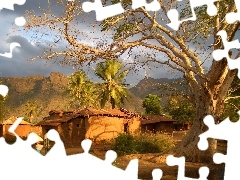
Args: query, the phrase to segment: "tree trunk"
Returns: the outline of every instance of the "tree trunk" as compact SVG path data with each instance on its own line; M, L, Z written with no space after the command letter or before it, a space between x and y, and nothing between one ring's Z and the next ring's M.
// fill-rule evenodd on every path
M209 144L209 148L204 151L199 150L197 145L199 141L199 135L207 131L208 127L204 124L203 120L205 116L210 115L214 117L216 123L218 123L221 115L224 109L224 99L233 79L232 73L227 75L223 82L220 86L206 86L202 86L202 89L197 89L194 95L196 108L196 116L192 126L186 135L180 143L173 149L168 153L173 155L177 157L185 156L186 161L202 163L213 163L213 156L216 151L217 145L217 140L209 138L208 140Z
M169 153L172 154L177 157L185 156L186 161L190 162L207 163L213 163L213 154L215 153L217 145L217 141L214 139L208 139L209 144L209 148L205 151L203 151L199 150L197 145L199 141L199 135L203 133L207 130L207 128L203 122L204 121L195 121L193 124L193 125L182 141Z
M32 125L33 121L33 116L31 114L30 118L30 122Z
M111 97L110 101L112 106L112 109L115 109L115 105L116 107L115 102L114 98Z
M169 153L175 155L173 156L179 157L184 156L186 160L186 161L204 163L211 163L213 162L212 158L214 153L215 153L217 145L217 141L213 139L208 140L209 144L209 148L205 151L203 151L199 150L197 145L199 141L199 135L203 133L208 130L208 127L203 123L203 119L206 115L210 114L214 116L216 115L214 114L220 114L216 111L223 109L221 108L216 108L217 104L212 103L210 98L206 95L202 101L199 105L197 109L196 118L194 121L192 126L186 135L180 143L170 152Z

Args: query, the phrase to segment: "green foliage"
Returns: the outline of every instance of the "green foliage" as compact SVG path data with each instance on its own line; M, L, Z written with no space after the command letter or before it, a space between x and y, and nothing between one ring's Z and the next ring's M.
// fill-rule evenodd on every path
M195 109L192 103L188 100L180 96L175 96L177 97L169 97L168 101L165 107L164 106L164 111L168 113L172 118L180 122L190 122L194 120L195 114Z
M146 96L142 104L142 105L145 109L145 113L148 114L161 114L162 112L162 108L160 104L161 102L161 98L159 96L150 94Z
M94 84L94 83L89 80L85 72L81 70L76 72L69 77L69 81L67 89L67 91L70 95L71 99L72 98L70 103L73 107L77 108L91 106L96 106L96 100L95 102L96 94L95 96L96 90Z
M124 35L131 33L135 30L135 25L132 23L125 23L121 25L118 25L120 26L116 29L116 33L114 35L114 40L117 40L122 37L122 34L126 34Z
M196 7L195 10L197 17L196 21L186 21L182 23L186 26L187 31L184 32L184 38L185 36L188 41L191 41L196 44L203 47L206 41L206 39L210 38L212 35L213 30L216 26L216 16L209 16L207 13L207 6L203 6L199 7ZM235 3L234 0L226 0L222 1L220 1L216 2L219 3L218 8L218 15L222 20L225 19L225 15L228 13ZM192 16L192 12L190 6L185 6L182 11L181 10L180 17L181 19L185 19ZM232 30L231 29L232 25L226 25L224 28L227 32Z
M163 152L175 146L171 138L167 136L160 134L142 133L140 134L133 135L127 134L120 134L114 141L113 149L121 155L138 153L142 154L147 153L158 153Z
M240 105L239 105L240 103L238 102L238 110L235 105L231 103L226 104L224 110L224 111L220 119L223 120L229 117L229 119L233 122L237 122L239 119L239 114L238 116L237 111L239 111Z
M6 114L6 109L5 104L7 96L5 97L4 97L0 95L0 121L3 121Z
M119 107L124 104L124 99L125 99L129 100L129 96L127 87L128 85L123 82L124 78L128 74L129 70L123 70L123 66L122 63L117 60L113 59L114 60L106 60L105 62L101 62L97 64L96 68L94 71L95 75L100 78L103 82L102 83L98 83L99 95L101 109L105 106L107 102L111 102L112 108L115 108L115 106Z
M225 106L224 111L221 117L222 120L228 117L229 117L231 121L235 122L239 120L239 116L237 112L239 111L240 107L240 80L236 74L230 88L228 92L228 94L225 100Z
M135 147L134 137L132 135L128 134L121 134L116 138L115 139L113 147L114 150L119 151L125 154L137 153L136 152L134 147Z
M37 116L41 111L41 108L36 101L28 101L26 105L25 103L24 113L26 114L24 114L25 116L24 120L28 121L26 122L34 123L33 120L33 118Z

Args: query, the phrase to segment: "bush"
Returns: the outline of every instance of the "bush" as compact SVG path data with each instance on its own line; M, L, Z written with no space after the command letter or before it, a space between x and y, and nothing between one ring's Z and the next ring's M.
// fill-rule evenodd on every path
M5 140L6 143L9 144L14 144L16 141L16 137L6 137Z
M139 153L143 154L144 153L159 153L167 150L173 147L174 147L174 145L173 140L169 137L165 135L160 134L142 133L140 134L133 135L127 134L121 134L114 140L113 149L121 155Z
M14 144L16 141L16 137L14 136L9 136L5 137L5 142L9 144ZM26 140L28 138L26 137L19 137L23 140Z
M114 150L119 152L120 153L126 154L130 154L135 153L134 149L135 151L134 145L135 147L134 137L129 134L121 134L116 138L115 139L113 143L113 148Z

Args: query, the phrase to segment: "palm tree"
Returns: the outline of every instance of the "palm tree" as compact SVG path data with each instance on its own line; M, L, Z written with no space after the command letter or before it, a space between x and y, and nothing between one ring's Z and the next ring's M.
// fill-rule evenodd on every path
M96 95L94 84L88 79L86 74L84 71L80 70L76 72L69 77L68 89L67 91L70 95L72 97L71 104L73 106L78 107L76 108L82 107L86 107L90 105L96 106L95 99L95 93Z
M106 102L110 102L113 110L116 106L119 106L123 104L125 99L129 100L129 96L127 86L130 84L127 84L123 83L123 80L127 74L128 74L129 70L123 70L123 66L122 63L115 59L111 60L107 60L104 62L98 63L94 72L100 79L104 81L103 83L99 83L100 94L99 95L101 109L105 106Z

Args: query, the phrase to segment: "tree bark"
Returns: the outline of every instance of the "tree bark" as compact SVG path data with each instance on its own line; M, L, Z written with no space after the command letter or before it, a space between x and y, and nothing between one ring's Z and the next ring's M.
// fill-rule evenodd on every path
M196 89L195 93L193 94L194 100L196 104L196 117L191 128L181 142L173 149L168 152L168 154L171 154L177 157L185 156L186 160L190 162L205 163L213 163L213 156L216 151L217 145L217 140L209 138L208 140L209 144L209 148L204 151L199 150L197 145L199 141L199 135L207 131L208 127L203 123L203 120L206 115L213 115L216 124L220 121L220 117L224 109L224 100L236 72L235 70L229 71L231 70L226 70L225 77L219 76L225 80L220 81L221 84L210 82L206 83L206 82L201 85L202 89ZM218 79L218 83L220 78L212 78L214 81ZM218 71L217 73L216 71L215 76L218 76Z
M212 163L212 157L216 150L217 141L213 139L209 139L209 148L205 151L203 151L199 150L197 145L200 139L199 140L199 135L203 133L208 130L208 127L203 123L203 119L206 115L211 114L212 116L211 110L212 111L213 110L217 111L216 104L212 103L212 99L209 98L209 94L207 94L203 97L199 97L202 102L199 103L199 106L197 110L197 115L195 120L194 121L192 126L189 131L183 139L170 153L177 157L184 156L186 159L186 161L202 163ZM216 112L213 115L214 116Z
M116 104L115 106L115 100L112 96L110 100L112 107L112 109L115 109Z
M173 156L179 157L184 156L186 160L186 161L190 162L205 163L213 163L213 159L212 158L214 153L215 153L217 145L217 141L214 139L210 139L208 140L209 144L209 148L205 151L203 151L199 150L197 145L199 141L199 135L203 133L207 130L207 128L204 124L203 121L195 121L193 124L193 125L182 141L171 151L169 153L175 155Z

